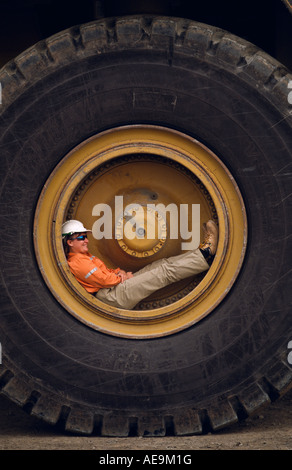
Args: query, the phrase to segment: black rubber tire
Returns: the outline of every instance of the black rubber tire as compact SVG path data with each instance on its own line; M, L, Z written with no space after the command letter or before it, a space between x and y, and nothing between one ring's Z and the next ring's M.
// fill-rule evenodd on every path
M213 431L242 419L285 392L292 383L292 370L288 360L288 343L292 340L290 267L291 239L291 172L292 116L288 99L290 75L282 65L252 45L224 31L183 19L130 17L96 22L66 30L30 48L1 70L2 102L0 106L1 190L0 220L2 229L0 339L3 357L0 373L0 391L32 414L50 423L61 423L69 431L107 436L152 436L197 434ZM55 166L69 150L92 135L106 129L136 123L161 125L181 131L203 142L223 160L235 178L244 198L248 217L248 247L243 266L235 285L213 313L194 326L174 335L148 340L123 339L100 333L75 320L54 298L46 286L35 259L32 236L35 209L41 189Z

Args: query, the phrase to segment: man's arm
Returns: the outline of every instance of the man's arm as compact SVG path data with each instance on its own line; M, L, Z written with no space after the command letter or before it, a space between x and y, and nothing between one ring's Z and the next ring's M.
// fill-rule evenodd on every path
M94 288L98 289L101 288L109 288L114 286L118 284L122 281L122 277L118 274L108 269L102 261L97 258L80 255L73 258L73 260L68 262L70 268L72 273L75 277L84 287L89 289Z

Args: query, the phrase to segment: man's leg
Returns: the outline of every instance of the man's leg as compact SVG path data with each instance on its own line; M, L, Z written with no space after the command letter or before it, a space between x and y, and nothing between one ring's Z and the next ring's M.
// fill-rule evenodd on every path
M181 255L175 256L157 261L136 272L134 276L120 284L109 289L100 289L96 295L97 298L109 304L119 308L130 309L134 308L137 303L147 297L154 292L170 284L180 280L202 272L209 269L209 265L200 250L196 250L187 252Z
M217 249L218 237L218 229L216 225L213 221L208 221L203 227L205 237L204 241L198 249L184 253L184 254L156 261L136 272L133 277L116 286L109 289L100 289L95 296L104 302L119 308L131 309L140 301L159 289L177 281L208 270Z

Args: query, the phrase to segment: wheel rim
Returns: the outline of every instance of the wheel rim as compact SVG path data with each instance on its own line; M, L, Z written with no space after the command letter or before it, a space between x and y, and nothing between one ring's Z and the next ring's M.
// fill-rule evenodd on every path
M243 200L234 178L219 158L199 142L179 132L156 126L140 126L136 125L112 129L86 140L64 157L52 173L44 187L38 202L34 224L34 242L36 255L41 273L51 292L70 314L94 329L116 336L141 339L169 335L193 325L210 314L229 292L237 277L242 265L246 249L247 237L247 221ZM179 232L177 237L172 237L169 215L165 218L157 208L159 203L166 207L171 203L182 210L183 203L189 218L183 219L180 211L179 220L188 220L190 228L193 203L200 207L201 223L212 217L219 225L219 240L216 256L209 270L204 274L185 280L163 289L139 304L135 310L122 310L105 304L85 291L71 274L62 248L61 226L64 221L71 218L80 220L89 228L93 227L93 234L90 238L89 251L99 257L110 267L120 267L135 271L152 261L180 253L185 238ZM102 203L110 208L113 216L114 237L96 239L95 222L101 227L101 219L96 217ZM135 239L126 229L125 206L133 211L139 207L140 213L135 215L135 220L142 221L135 225ZM153 225L154 235L150 240L145 232L145 226L149 230ZM149 224L145 224L145 216Z

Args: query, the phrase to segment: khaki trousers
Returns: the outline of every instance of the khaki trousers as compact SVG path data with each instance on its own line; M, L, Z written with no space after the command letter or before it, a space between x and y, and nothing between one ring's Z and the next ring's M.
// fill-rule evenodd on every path
M142 300L154 292L172 283L202 272L208 270L209 266L207 262L199 249L184 253L184 254L162 259L154 262L134 273L133 277L111 288L102 288L95 294L98 299L110 305L124 309L132 309Z

